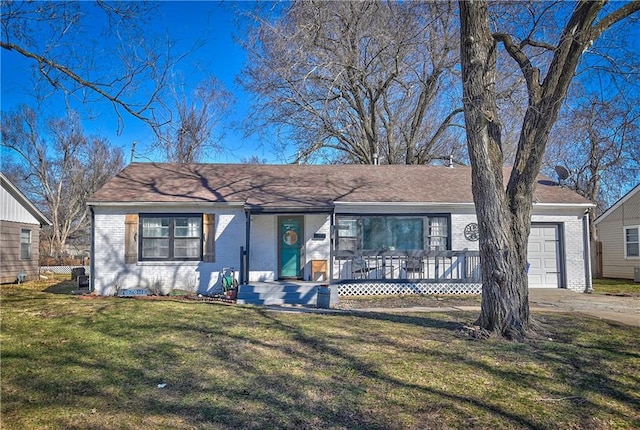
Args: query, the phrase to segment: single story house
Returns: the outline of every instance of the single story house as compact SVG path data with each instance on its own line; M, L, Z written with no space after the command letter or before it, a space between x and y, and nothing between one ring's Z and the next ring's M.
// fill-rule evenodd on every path
M471 191L471 170L467 167L388 165L297 165L132 163L89 199L92 216L91 286L97 293L110 295L122 288L185 288L207 294L220 290L219 272L232 266L241 285L239 299L266 283L271 288L327 283L340 295L415 293L480 293L477 223ZM537 184L529 249L529 286L584 291L590 288L586 209L593 205L577 194L543 177ZM298 293L282 295L282 303L312 296Z
M601 273L603 277L609 278L632 279L640 282L640 184L638 184L596 219L595 224L597 228L598 238L601 247L600 254Z
M37 278L39 274L39 247L40 227L52 224L46 217L4 174L0 173L0 283L14 282Z

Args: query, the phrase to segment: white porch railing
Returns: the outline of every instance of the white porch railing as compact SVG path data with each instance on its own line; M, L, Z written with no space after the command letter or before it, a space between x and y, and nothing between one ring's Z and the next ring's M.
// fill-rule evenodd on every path
M336 251L334 255L334 282L362 280L369 281L375 280L382 281L407 280L411 281L477 283L481 282L480 275L479 252L475 251L461 250L463 251L411 251L407 252L387 251L360 251L356 252L346 251Z

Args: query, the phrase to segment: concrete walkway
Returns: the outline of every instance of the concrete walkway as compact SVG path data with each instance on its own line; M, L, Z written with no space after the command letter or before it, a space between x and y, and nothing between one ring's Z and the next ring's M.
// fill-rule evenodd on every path
M617 322L631 326L640 327L640 296L626 296L578 293L563 289L530 289L529 298L531 313L544 312L573 313L583 314L593 317ZM265 308L271 311L290 312L325 313L368 312L395 313L446 312L463 311L480 312L480 306L450 306L428 307L379 308L339 309L318 309L310 307L294 306L269 306Z

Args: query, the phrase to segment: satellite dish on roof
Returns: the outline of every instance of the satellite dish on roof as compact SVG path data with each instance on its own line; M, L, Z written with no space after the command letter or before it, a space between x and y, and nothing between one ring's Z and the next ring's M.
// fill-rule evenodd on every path
M555 165L555 170L558 176L560 184L570 176L570 173L568 169L563 166L559 165L557 165L556 167Z

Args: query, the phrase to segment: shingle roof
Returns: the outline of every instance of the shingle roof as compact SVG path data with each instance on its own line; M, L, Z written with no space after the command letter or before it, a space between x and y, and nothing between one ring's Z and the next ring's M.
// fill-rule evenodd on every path
M111 180L89 199L89 204L112 203L149 203L212 202L242 203L250 207L263 208L330 208L336 202L440 203L445 204L472 203L471 180L471 168L460 167L397 165L291 165L132 163ZM540 177L536 189L535 198L538 203L574 204L588 204L589 202L569 189L563 188L547 178Z

